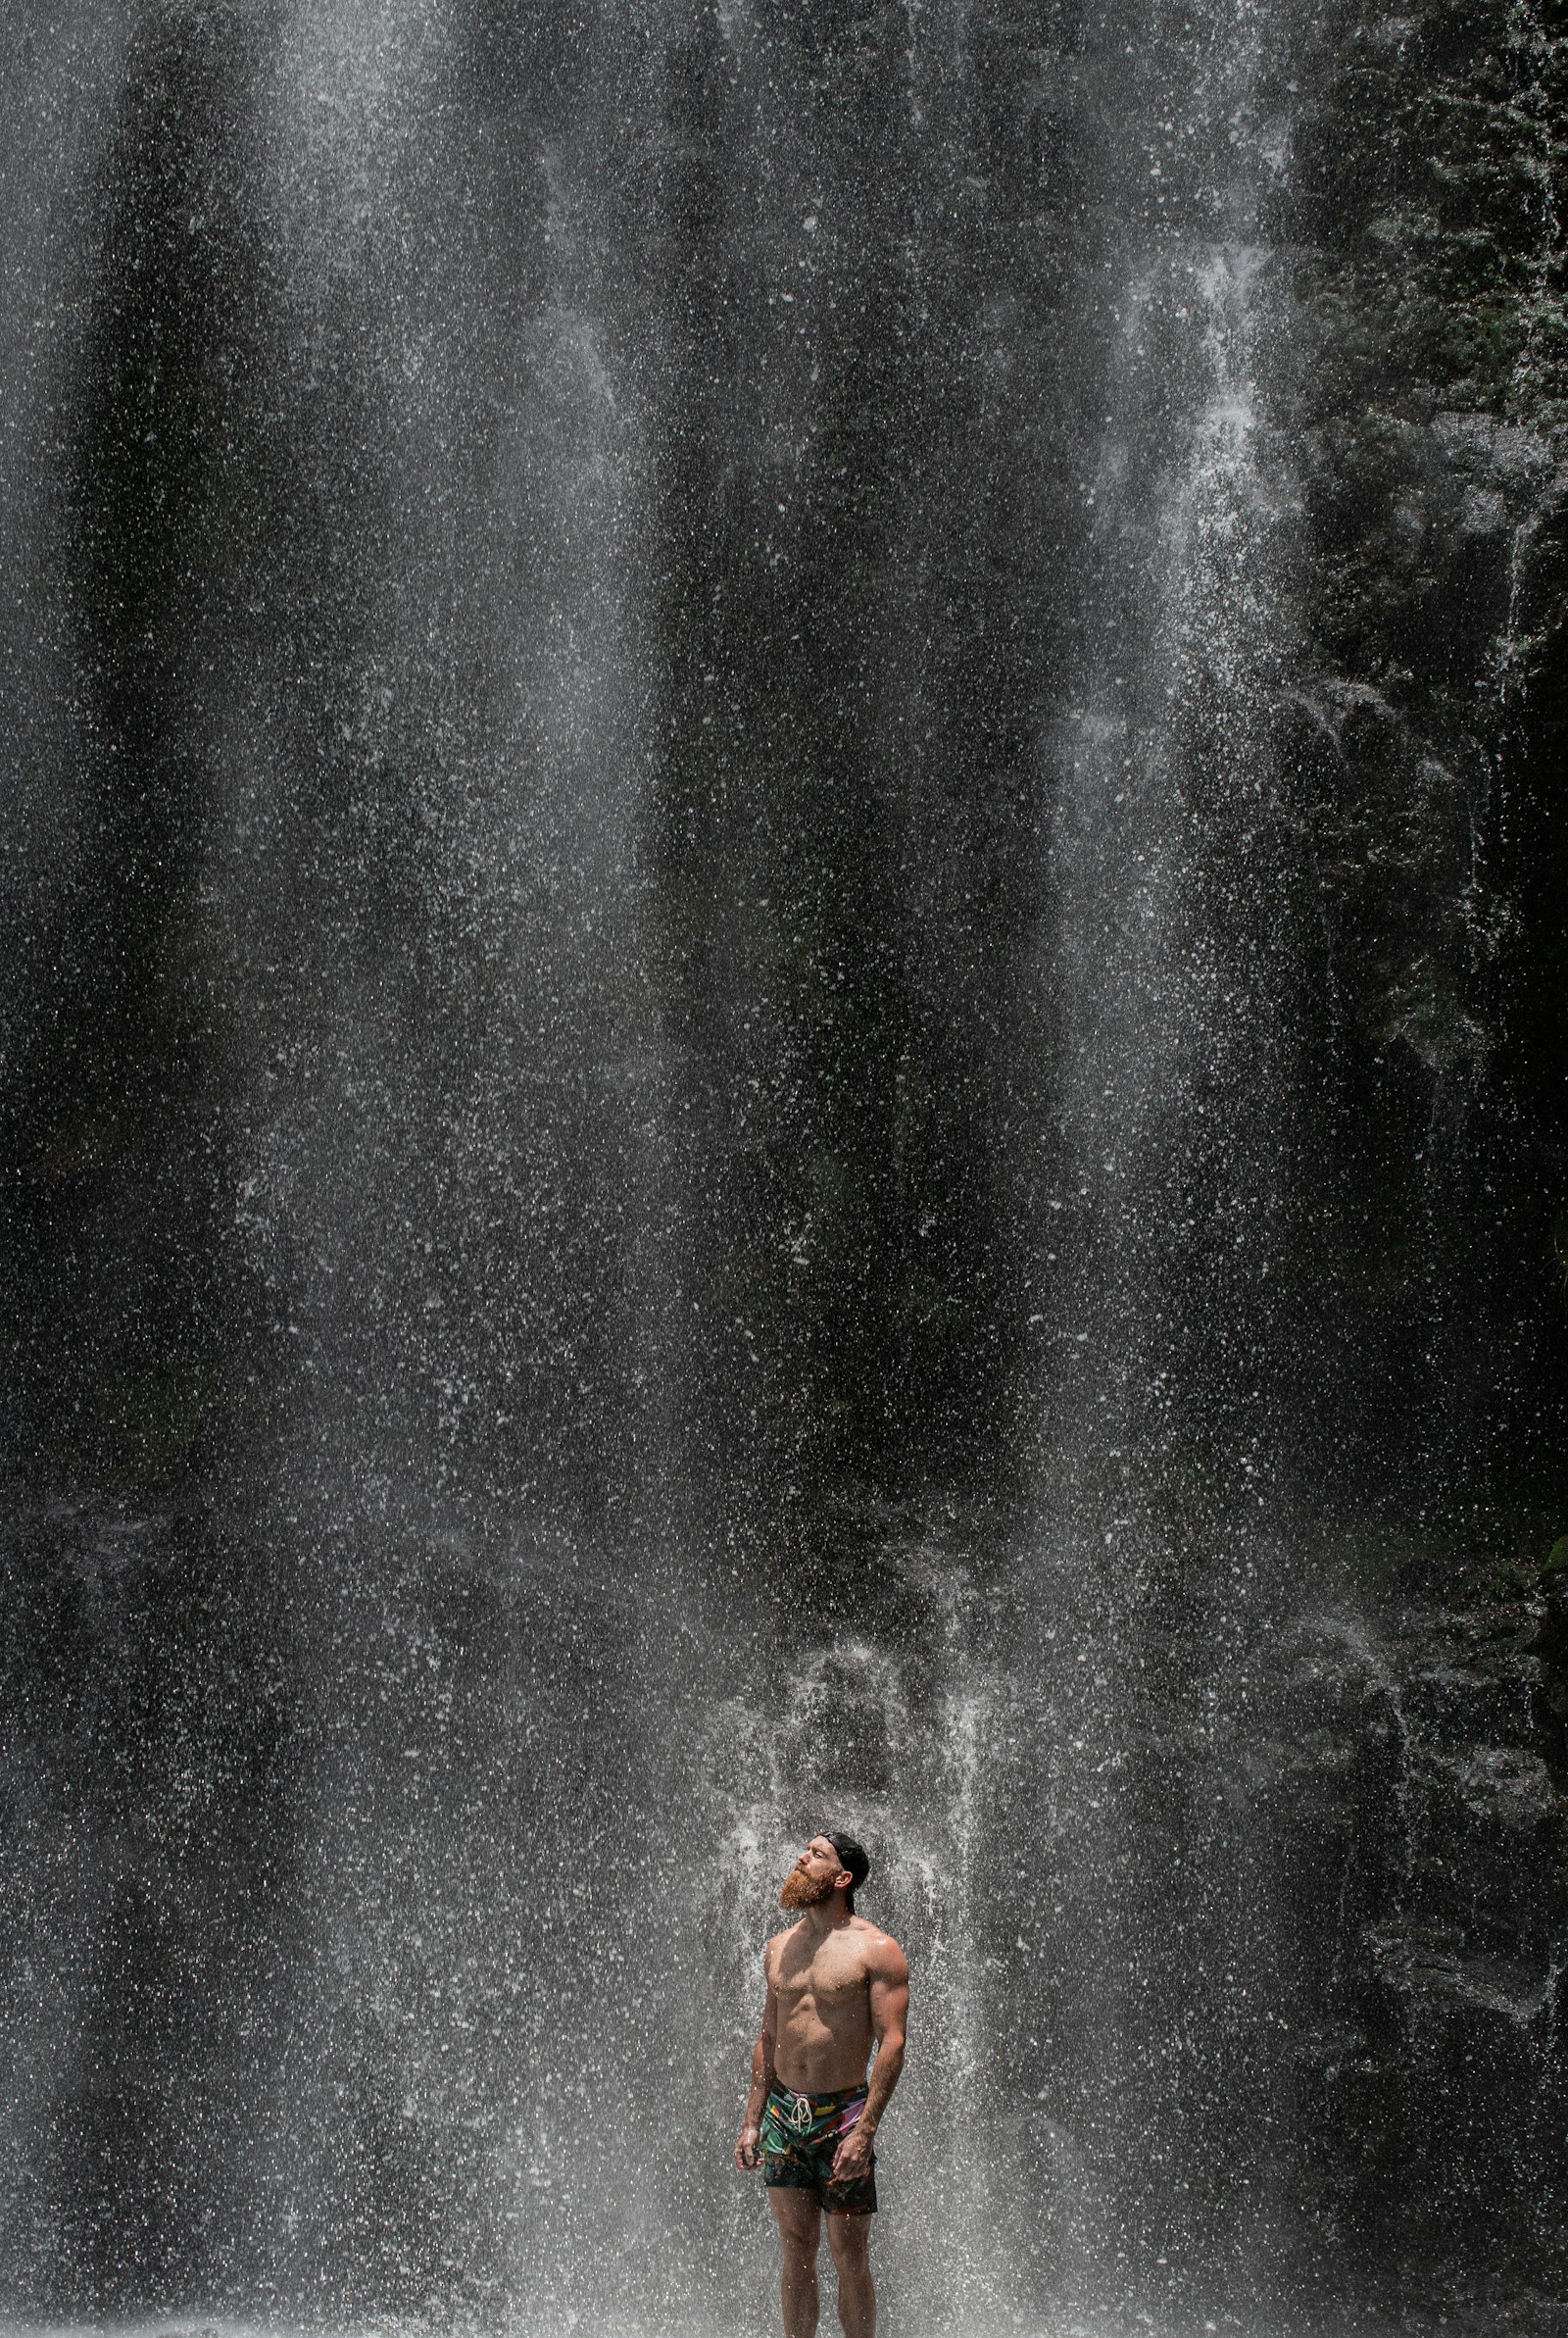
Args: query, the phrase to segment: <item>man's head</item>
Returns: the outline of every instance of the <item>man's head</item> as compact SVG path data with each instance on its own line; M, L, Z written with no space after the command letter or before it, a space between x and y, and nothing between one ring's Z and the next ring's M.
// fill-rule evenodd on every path
M787 1876L780 1895L782 1906L790 1910L808 1909L824 1903L838 1890L846 1892L846 1913L855 1914L855 1892L869 1870L869 1858L861 1845L850 1834L837 1830L813 1836Z

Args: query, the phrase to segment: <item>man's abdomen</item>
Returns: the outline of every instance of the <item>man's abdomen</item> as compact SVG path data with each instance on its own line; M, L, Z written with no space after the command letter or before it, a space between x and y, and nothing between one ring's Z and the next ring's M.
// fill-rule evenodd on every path
M857 2086L864 2081L873 2041L868 2020L862 2015L838 2027L825 2022L812 2007L781 2022L775 2043L775 2073L782 2083L805 2094L823 2094Z

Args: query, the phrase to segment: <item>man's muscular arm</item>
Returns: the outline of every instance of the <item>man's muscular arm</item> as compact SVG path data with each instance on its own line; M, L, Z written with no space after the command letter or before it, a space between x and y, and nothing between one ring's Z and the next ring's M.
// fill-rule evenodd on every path
M753 2049L750 2089L742 2133L734 2149L735 2165L744 2171L754 2170L760 2163L760 2133L765 2099L773 2081L777 2011L776 1995L772 1973L772 1943L762 1954L766 1986L762 2023Z
M870 2015L876 2050L865 2105L860 2116L839 2146L834 2158L833 2180L848 2180L861 2173L867 2164L876 2128L897 2084L904 2063L909 1990L907 1963L898 1944L885 1937L877 1943L867 1958Z

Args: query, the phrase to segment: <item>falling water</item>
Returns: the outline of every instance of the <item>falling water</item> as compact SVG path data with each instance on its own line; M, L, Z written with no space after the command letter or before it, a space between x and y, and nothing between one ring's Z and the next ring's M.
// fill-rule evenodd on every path
M1318 2329L1404 2298L1472 2179L1493 2266L1561 2103L1562 1915L1549 1895L1551 1639L1447 1660L1414 1612L1376 1623L1335 1586L1337 1505L1311 1477L1332 1344L1312 1285L1330 1116L1312 1124L1310 828L1288 715L1310 695L1308 448L1286 387L1302 350L1296 145L1336 95L1308 13L1231 0L850 9L612 0L576 19L511 0L109 0L18 16L7 39L5 407L9 1233L12 1864L0 2268L22 2320L231 2315L252 2324L650 2332L771 2327L767 2215L729 2164L779 1879L803 1831L843 1822L873 1846L864 1908L907 1946L916 1981L909 2068L883 2133L878 2254L887 2327L928 2332ZM1544 2208L1510 2271L1525 2291L1556 2262ZM1521 521L1496 624L1522 625Z

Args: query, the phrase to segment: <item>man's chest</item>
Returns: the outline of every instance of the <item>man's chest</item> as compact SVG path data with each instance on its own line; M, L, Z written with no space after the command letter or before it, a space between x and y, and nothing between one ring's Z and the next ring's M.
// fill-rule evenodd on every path
M865 2008L867 1996L867 1976L863 1962L856 1953L824 1947L810 1957L786 1957L781 1963L777 1988L786 2016L795 2007L810 2007L825 2019Z

